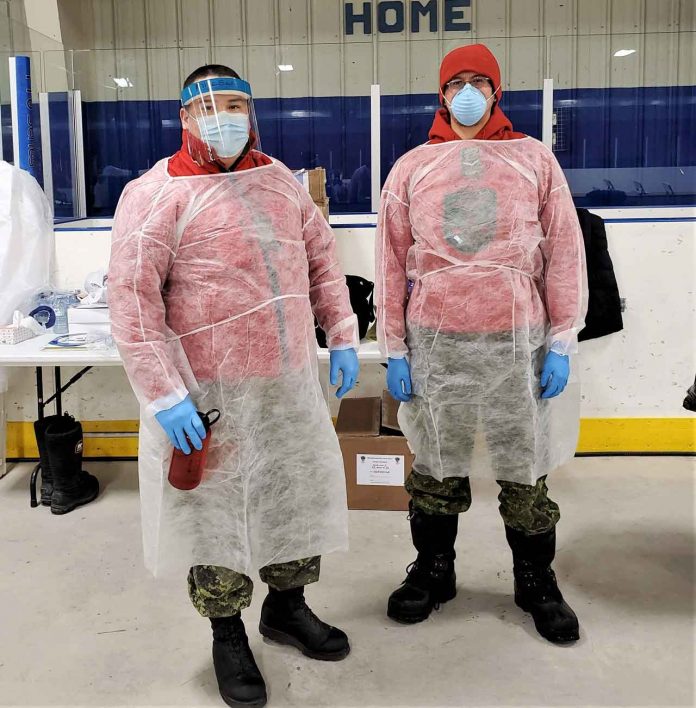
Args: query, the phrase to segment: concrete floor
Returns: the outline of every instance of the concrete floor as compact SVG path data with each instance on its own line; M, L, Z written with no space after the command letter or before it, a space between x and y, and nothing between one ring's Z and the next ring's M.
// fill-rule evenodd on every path
M318 614L348 631L354 651L346 661L332 665L313 662L295 651L263 643L256 630L263 586L245 616L251 643L268 684L271 706L658 706L694 705L694 460L687 458L581 458L551 479L551 492L563 511L556 568L563 591L581 619L584 637L574 648L558 648L537 637L530 619L512 604L510 559L495 504L495 484L474 483L475 504L459 524L457 598L420 626L393 625L385 616L386 597L402 578L412 556L405 513L351 512L351 552L325 558L322 582L308 589L308 599ZM154 581L142 568L136 473L133 463L94 463L85 466L98 475L106 491L96 503L63 517L52 517L46 508L29 509L27 487L29 465L17 465L0 484L0 706L221 706L211 664L209 627L189 605L184 580Z

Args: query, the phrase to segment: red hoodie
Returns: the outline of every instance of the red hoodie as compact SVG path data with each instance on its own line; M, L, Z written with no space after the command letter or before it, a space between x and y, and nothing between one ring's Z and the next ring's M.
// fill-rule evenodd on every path
M169 159L168 168L169 174L174 177L213 174L224 172L226 168L214 161L210 161L208 148L201 140L184 129L182 135L182 147ZM247 153L234 168L235 172L269 164L273 161L264 154L253 149L256 142L256 135L251 130L250 135L250 147Z
M463 71L471 71L489 77L494 85L497 101L486 124L474 138L482 140L505 140L526 137L523 133L514 131L511 123L498 104L503 94L500 85L500 70L497 60L490 50L484 44L475 44L457 48L447 54L441 63L439 88L442 107L437 112L429 133L430 143L441 143L460 139L451 126L450 112L444 106L444 85Z

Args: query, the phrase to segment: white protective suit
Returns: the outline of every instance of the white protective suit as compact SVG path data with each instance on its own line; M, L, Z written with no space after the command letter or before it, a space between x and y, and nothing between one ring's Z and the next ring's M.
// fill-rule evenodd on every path
M10 324L15 310L29 302L31 297L43 288L50 286L55 247L52 212L47 197L36 180L29 173L6 162L0 160L0 326Z
M531 484L573 456L577 442L579 419L579 387L571 382L560 398L542 401L539 378L545 355L549 349L563 355L574 353L588 304L584 247L575 209L565 178L553 154L537 140L527 137L509 140L466 140L424 145L409 152L394 165L383 189L376 248L376 293L379 341L384 356L398 358L410 355L414 398L400 407L399 422L415 453L414 470L439 480L484 471L503 481ZM486 439L489 455L473 455L474 447Z
M343 275L337 263L332 231L294 175L279 162L233 173L170 177L165 159L124 190L115 218L109 279L109 295L113 332L132 384L142 406L139 463L145 562L153 572L182 571L194 565L218 565L247 575L267 565L324 554L347 546L346 494L341 453L318 379L313 313L328 334L329 349L358 347L357 326ZM190 392L199 410L220 409L222 418L213 427L205 474L201 485L190 491L178 491L167 482L172 447L153 415L181 401Z
M52 212L47 197L36 180L29 173L6 162L0 160L0 326L10 324L15 310L30 303L31 298L40 290L51 285L51 279L55 248ZM0 367L0 394L7 390L7 373Z

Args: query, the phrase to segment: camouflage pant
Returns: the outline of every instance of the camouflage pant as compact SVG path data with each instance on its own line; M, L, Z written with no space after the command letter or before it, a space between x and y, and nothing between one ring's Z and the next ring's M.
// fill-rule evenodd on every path
M191 568L188 575L188 583L189 595L194 606L202 616L215 618L231 616L248 607L252 599L253 581L248 576L220 566L200 565ZM275 590L286 590L306 585L318 581L320 572L320 556L266 566L259 571L260 579Z
M498 499L500 503L499 510L505 524L513 529L529 535L544 533L554 528L560 517L560 511L558 505L548 497L546 478L542 476L534 486L502 481L497 481L501 489ZM472 501L469 477L447 477L440 482L429 476L412 471L407 480L405 486L413 501L414 506L429 514L458 514L468 510Z

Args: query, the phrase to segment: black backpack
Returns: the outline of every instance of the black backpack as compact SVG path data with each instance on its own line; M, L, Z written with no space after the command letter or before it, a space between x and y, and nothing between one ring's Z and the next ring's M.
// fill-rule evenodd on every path
M358 276L352 275L346 275L346 281L349 291L351 306L358 319L359 336L361 340L364 338L370 326L375 319L373 299L374 283ZM315 329L317 341L321 348L327 348L326 337L324 332L315 320Z

